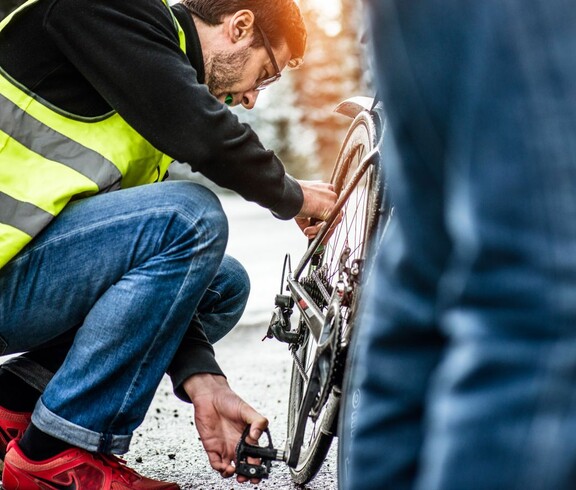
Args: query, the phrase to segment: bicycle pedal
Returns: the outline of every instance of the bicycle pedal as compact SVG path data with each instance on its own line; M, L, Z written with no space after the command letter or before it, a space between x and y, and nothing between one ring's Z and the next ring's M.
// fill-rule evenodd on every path
M239 475L245 476L249 478L266 479L269 475L272 461L285 461L286 459L284 451L273 448L271 436L267 428L264 432L268 439L268 446L265 447L248 444L245 440L249 433L251 425L247 425L237 446L236 451L236 467L235 472ZM246 459L250 457L260 459L262 463L249 463Z

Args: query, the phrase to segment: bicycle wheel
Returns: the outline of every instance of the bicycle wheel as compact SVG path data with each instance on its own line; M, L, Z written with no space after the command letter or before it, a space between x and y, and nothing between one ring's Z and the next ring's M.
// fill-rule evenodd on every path
M308 276L300 282L308 284L308 291L326 315L325 336L318 342L300 319L301 337L295 348L291 379L288 414L288 439L291 445L290 452L299 451L297 462L290 470L293 481L299 484L305 484L314 478L325 459L336 431L343 368L359 295L359 277L371 236L376 228L383 192L379 162L374 160L367 167L344 205L342 220L319 255L320 261L312 260ZM338 195L344 190L359 167L363 159L377 144L377 129L369 112L362 112L355 118L348 131L338 156L331 180ZM348 281L345 299L338 303L330 302L329 297L336 286L343 269L356 273L355 280ZM305 424L303 442L294 441L299 424ZM303 408L304 397L311 391L315 401ZM316 280L310 280L312 275L316 276Z

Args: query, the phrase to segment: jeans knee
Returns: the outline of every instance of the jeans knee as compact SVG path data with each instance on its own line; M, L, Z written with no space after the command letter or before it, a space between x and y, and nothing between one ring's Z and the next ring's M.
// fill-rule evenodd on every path
M250 283L248 275L243 266L235 259L226 255L223 259L214 281L208 289L199 310L200 318L208 339L211 343L215 343L229 333L238 323L244 312L250 291Z
M185 231L191 234L195 242L202 241L208 244L213 252L220 252L224 254L228 238L228 221L218 197L209 189L196 183L184 181L176 181L159 184L167 187L164 194L167 199L166 205L177 216L187 221L191 226L186 227Z
M227 216L223 209L219 198L210 190L202 186L195 184L191 184L197 187L196 191L193 194L193 203L201 209L201 213L199 219L203 229L216 239L214 240L221 245L223 254L227 244L229 231Z
M241 315L248 300L251 288L249 275L241 263L236 259L230 256L226 255L223 260L221 267L224 269L229 277L234 279L230 281L232 290L230 295L238 306L238 309L242 311L238 314Z

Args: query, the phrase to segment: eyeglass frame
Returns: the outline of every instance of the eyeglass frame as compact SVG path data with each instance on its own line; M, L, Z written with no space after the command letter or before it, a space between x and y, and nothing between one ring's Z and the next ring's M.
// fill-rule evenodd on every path
M266 35L259 25L255 23L255 25L263 39L264 46L266 50L274 69L276 73L271 76L266 78L260 82L258 84L254 89L258 91L261 91L267 88L267 87L281 78L281 72L277 63L276 59L272 50L271 45Z

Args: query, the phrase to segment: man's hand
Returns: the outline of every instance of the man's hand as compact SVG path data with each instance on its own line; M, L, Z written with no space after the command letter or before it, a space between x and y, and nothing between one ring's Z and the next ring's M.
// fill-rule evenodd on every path
M298 183L300 184L304 198L302 207L296 218L314 218L320 221L325 221L328 217L337 199L337 195L332 184L315 181L305 181L299 180Z
M316 236L322 224L328 217L333 208L338 196L335 192L332 184L314 181L299 181L304 197L302 208L295 218L296 222L307 238L312 239Z
M183 387L194 405L196 427L208 456L211 466L225 478L231 477L235 473L235 468L232 464L235 458L235 450L244 429L247 424L251 425L250 435L245 440L250 444L256 444L263 431L268 427L268 420L257 412L232 391L224 377L210 374L198 374L190 377L184 382ZM246 477L238 476L236 480L240 483L248 481ZM250 483L258 483L258 479L252 479Z

